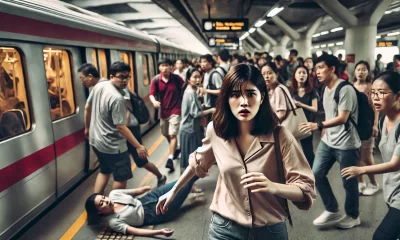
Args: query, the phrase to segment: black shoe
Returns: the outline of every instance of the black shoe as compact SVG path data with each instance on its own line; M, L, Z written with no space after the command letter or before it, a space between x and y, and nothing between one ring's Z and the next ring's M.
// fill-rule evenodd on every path
M173 159L168 159L165 167L170 169L170 172L172 172L176 169L174 169L174 164L172 160Z
M178 158L178 157L181 152L181 150L180 149L176 149L176 151L174 153L173 158L174 160Z

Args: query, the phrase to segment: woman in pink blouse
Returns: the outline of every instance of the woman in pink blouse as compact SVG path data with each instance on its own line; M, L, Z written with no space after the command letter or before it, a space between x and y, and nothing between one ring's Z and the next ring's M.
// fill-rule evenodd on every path
M173 188L159 199L156 210L157 214L163 214L168 210L168 206L183 186L194 176L204 177L208 175L208 170L216 162L220 172L213 200L210 208L213 213L209 233L209 239L248 239L250 235L252 239L288 239L285 220L289 217L281 200L286 199L291 200L299 209L309 209L315 197L314 178L302 151L292 134L284 128L278 128L278 118L270 106L267 88L260 72L257 68L242 63L232 68L228 73L223 83L213 119L207 128L206 136L203 140L203 145L190 155L188 167ZM281 159L283 163L283 184L279 183L278 164L275 149L274 130L278 131Z

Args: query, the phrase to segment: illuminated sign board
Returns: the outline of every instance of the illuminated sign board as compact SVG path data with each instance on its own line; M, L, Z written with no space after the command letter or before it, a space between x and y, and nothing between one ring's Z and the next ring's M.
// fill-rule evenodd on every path
M213 37L208 39L208 43L210 47L220 47L232 49L237 49L237 48L239 45L239 38L219 38Z
M248 24L248 19L204 19L202 20L203 32L237 32L248 31L249 23Z
M377 42L376 48L377 47L393 47L393 46L397 47L398 45L398 40L394 40L396 41L381 41Z

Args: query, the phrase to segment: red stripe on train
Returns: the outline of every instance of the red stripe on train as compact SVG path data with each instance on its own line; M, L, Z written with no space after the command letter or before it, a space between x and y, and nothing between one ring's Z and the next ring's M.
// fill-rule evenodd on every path
M14 163L0 170L0 192L1 192L10 187L21 180L27 177L39 169L43 167L53 161L55 156L54 151L54 146L50 145L30 155L25 157ZM84 141L84 131L83 129L62 138L56 141L56 145L57 157L65 153Z
M145 48L146 45L142 43L126 39L102 34L85 30L69 27L47 22L42 21L20 16L9 14L2 12L0 15L0 22L5 23L16 23L14 24L0 24L0 31L17 33L49 38L69 40L76 41L81 41L93 43L115 45L131 47Z

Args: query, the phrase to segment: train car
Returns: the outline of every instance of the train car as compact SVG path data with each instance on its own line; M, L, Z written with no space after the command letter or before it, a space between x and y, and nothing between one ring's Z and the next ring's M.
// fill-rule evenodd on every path
M84 137L84 109L88 92L81 83L76 70L82 63L89 62L98 67L101 77L109 77L109 64L120 59L130 64L132 77L128 85L129 90L137 92L145 101L152 116L150 122L142 126L143 133L157 123L158 117L148 98L150 80L156 73L156 62L159 54L168 54L172 57L196 55L191 52L150 36L137 30L127 28L120 23L63 2L47 0L2 0L0 6L0 99L0 239L9 239L47 208L59 199L76 184L95 169L95 157Z

